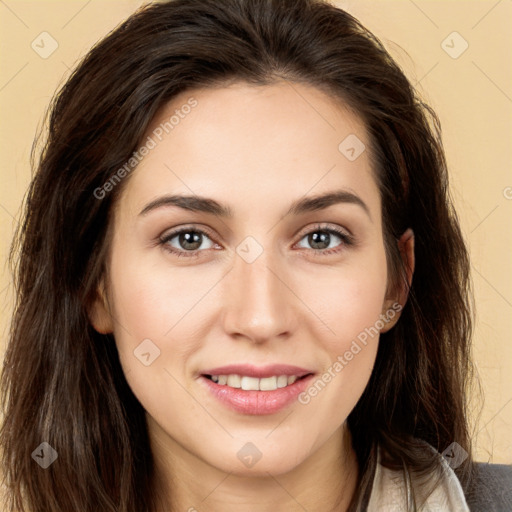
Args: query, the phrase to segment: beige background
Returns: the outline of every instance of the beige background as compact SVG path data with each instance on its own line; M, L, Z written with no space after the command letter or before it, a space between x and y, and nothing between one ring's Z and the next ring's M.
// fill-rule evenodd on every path
M512 111L512 39L511 34L512 0L447 1L417 0L347 0L336 2L357 17L382 40L441 118L447 155L451 173L451 188L471 252L477 312L474 352L485 395L482 416L474 424L477 460L512 464L512 223L512 175L511 171ZM12 304L13 291L6 259L13 229L19 217L19 208L30 178L29 156L36 129L42 121L44 111L57 86L64 81L78 60L91 46L144 2L134 0L26 1L0 0L0 109L0 163L0 284L1 338L0 349L4 350ZM39 54L51 49L52 40L42 32L48 32L59 47L45 59Z

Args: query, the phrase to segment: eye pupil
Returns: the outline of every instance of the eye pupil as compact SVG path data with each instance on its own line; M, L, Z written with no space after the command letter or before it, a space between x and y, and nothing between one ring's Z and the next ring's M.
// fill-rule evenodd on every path
M201 240L202 234L192 231L187 231L189 232L184 232L179 234L179 243L184 249L195 250L199 248L201 244ZM192 247L185 245L191 243Z
M312 247L319 249L324 249L328 247L330 243L330 233L318 231L309 235L310 239L310 243ZM326 245L324 246L321 245Z

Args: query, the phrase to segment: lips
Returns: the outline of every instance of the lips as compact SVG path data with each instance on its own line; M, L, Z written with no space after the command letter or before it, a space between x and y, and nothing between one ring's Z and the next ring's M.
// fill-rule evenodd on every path
M209 369L201 373L201 382L205 385L212 395L224 405L240 413L256 415L265 414L271 414L279 411L291 404L308 385L314 373L310 370L296 366L279 364L260 367L245 365L230 365Z

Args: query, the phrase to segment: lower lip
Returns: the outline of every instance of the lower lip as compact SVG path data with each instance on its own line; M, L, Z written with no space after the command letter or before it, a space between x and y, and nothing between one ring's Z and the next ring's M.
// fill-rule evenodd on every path
M297 400L298 395L306 389L314 375L309 375L285 387L269 391L244 390L240 388L233 388L226 385L219 385L208 378L201 375L201 379L210 391L220 402L239 413L251 415L266 415L278 412Z

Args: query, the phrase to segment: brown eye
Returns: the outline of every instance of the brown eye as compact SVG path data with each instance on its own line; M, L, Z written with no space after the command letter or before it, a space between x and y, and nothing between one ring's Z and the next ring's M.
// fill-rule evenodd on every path
M323 255L338 252L344 247L349 246L353 244L353 239L351 235L335 228L317 228L313 231L311 231L304 236L301 240L306 240L307 245L315 252ZM309 248L303 245L299 247Z
M172 253L178 254L178 256L197 256L199 251L212 248L214 244L206 232L195 228L185 228L171 232L160 239L160 243L168 250ZM205 241L205 240L209 241L209 246L201 248Z

